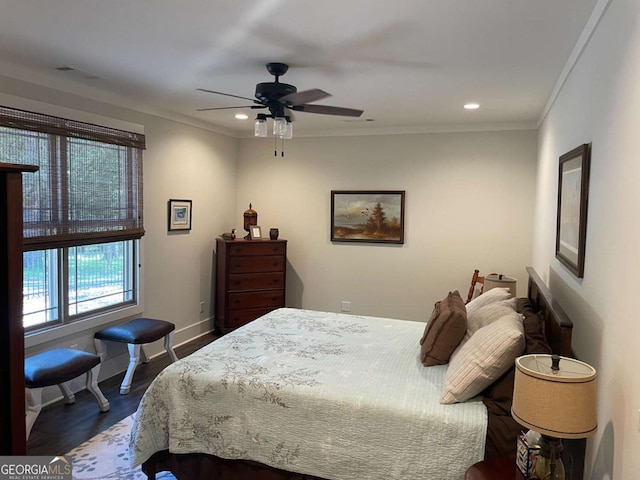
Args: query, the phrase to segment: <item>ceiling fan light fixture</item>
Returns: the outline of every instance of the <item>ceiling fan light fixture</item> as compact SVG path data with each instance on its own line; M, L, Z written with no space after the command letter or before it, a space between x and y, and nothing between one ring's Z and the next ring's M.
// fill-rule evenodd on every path
M263 138L267 136L267 132L268 130L266 116L265 114L258 114L255 121L254 128L254 136Z
M273 135L281 140L293 138L292 116L285 115L287 109L306 113L350 117L359 117L363 114L363 110L325 105L318 105L311 103L332 96L328 93L318 88L300 91L293 85L280 82L279 78L286 73L289 67L283 63L272 62L266 65L268 72L275 77L275 81L258 83L255 87L255 98L251 98L234 94L199 88L195 90L250 101L251 105L230 106L198 109L197 111L236 109L268 109L269 114L257 114L254 125L254 137L268 137L267 118L273 118ZM365 121L372 121L372 118ZM237 114L236 118L241 118Z
M275 136L284 137L284 136L286 132L286 121L285 117L275 117L273 123L273 133Z

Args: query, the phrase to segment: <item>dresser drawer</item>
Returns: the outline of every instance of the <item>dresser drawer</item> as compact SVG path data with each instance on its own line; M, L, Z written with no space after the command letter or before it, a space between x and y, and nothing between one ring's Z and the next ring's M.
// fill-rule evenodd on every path
M261 290L261 289L278 288L284 288L284 272L278 272L272 273L267 273L235 274L229 276L228 291Z
M267 256L243 256L231 257L229 261L229 274L246 273L273 272L280 272L284 271L285 263L285 258L282 256L269 255Z
M257 292L235 293L230 293L228 297L229 310L247 309L263 307L277 307L284 306L284 289L278 290L268 290Z
M265 307L261 308L242 310L236 310L230 311L225 322L226 329L234 329L244 325L275 309L272 307Z
M249 241L251 242L235 243L228 246L230 256L265 255L284 255L286 250L286 243L282 242L275 243L271 242L263 242L259 240Z

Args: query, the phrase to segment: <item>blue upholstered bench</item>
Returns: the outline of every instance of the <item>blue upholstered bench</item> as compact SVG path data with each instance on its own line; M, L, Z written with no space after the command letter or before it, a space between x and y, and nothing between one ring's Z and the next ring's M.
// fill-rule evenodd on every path
M100 367L100 356L84 351L64 348L50 350L25 358L25 390L27 406L26 417L26 433L27 439L36 420L42 408L42 389L47 386L57 385L61 391L68 405L75 402L75 396L66 383L71 380L83 374L87 373L86 387L95 397L102 412L109 411L109 403L100 390L97 383Z
M103 341L108 341L124 343L128 345L130 360L128 368L120 388L120 393L124 395L130 392L134 372L140 361L147 363L148 359L141 345L156 341L164 337L164 346L173 363L178 360L172 346L172 338L175 327L173 323L161 320L146 318L138 318L123 324L110 327L99 331L94 334L94 341L98 355L104 361L106 357L106 350Z

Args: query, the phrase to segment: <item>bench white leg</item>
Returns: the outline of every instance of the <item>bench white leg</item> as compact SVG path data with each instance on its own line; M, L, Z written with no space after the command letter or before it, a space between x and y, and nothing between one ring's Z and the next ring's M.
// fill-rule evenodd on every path
M122 383L120 389L120 394L125 395L129 393L131 386L133 378L134 373L137 366L140 362L141 348L141 344L127 344L128 349L129 353L130 359L129 365Z
M101 340L96 338L94 338L94 343L96 350L97 355L100 357L102 363L106 360L106 347L105 343Z
M99 387L97 382L101 365L99 364L87 372L86 384L86 388L93 394L97 401L99 405L100 410L103 412L109 411L110 407L109 403L101 391Z
M71 404L75 403L75 396L74 394L69 387L68 381L57 385L65 399L65 403L67 404Z
M25 388L26 410L26 438L28 439L33 426L42 408L42 392L43 388Z
M164 345L165 349L171 358L172 362L174 362L178 361L178 358L174 351L172 346L173 332L172 332L165 336L164 341Z
M141 344L140 347L140 363L145 363L145 364L149 363L149 357L148 357L144 348L144 345Z

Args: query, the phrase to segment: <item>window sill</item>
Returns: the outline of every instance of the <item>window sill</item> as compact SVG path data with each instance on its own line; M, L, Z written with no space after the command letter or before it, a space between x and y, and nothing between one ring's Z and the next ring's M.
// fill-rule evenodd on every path
M138 315L140 315L143 311L142 305L138 304L115 311L106 313L81 320L65 325L63 325L46 330L32 333L25 335L25 349L39 345L90 330L97 330L98 328L113 322Z

